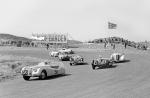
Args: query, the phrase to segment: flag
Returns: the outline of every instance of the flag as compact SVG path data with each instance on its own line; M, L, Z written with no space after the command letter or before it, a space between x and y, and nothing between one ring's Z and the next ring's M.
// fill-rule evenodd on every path
M110 22L108 22L108 29L116 29L117 28L117 24Z

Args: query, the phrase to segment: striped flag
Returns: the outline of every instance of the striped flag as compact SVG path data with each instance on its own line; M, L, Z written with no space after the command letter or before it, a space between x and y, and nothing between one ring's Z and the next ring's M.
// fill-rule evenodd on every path
M117 24L110 22L108 22L108 29L116 29L117 28Z

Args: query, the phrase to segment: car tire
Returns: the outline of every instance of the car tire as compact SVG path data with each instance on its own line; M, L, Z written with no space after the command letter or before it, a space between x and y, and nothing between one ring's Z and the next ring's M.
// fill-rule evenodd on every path
M95 70L95 67L97 66L93 65L92 64L92 69Z
M39 78L42 80L44 80L47 76L47 74L45 70L44 69L41 73Z
M112 67L113 66L113 62L109 62L109 66Z
M72 63L70 63L70 66L72 66Z
M23 76L24 80L29 80L30 78L30 76Z
M60 75L65 76L66 74L65 69L64 72Z

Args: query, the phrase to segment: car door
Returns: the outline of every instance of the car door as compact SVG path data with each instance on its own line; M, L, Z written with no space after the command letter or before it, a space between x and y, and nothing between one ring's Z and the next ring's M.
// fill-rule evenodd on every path
M54 69L52 68L50 67L52 66L47 66L43 69L45 69L47 73L47 76L50 76L55 75Z
M52 71L53 76L54 75L56 75L60 74L60 67L57 65L53 66L50 66Z

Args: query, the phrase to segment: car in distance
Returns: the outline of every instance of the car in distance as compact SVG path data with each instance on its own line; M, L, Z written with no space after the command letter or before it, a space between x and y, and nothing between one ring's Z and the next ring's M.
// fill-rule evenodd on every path
M21 73L23 76L24 80L29 80L31 76L32 77L39 77L40 79L44 79L49 76L58 75L65 75L65 68L62 62L55 62L49 61L45 61L38 64L39 65L31 66L27 66L22 68Z
M125 61L125 54L123 53L113 53L110 58L112 61L117 63Z
M59 50L60 53L64 53L63 52L70 54L73 54L74 53L73 50L67 48L63 48Z
M51 51L53 52L49 52L49 55L52 57L58 57L59 53L58 51Z
M99 58L94 60L93 59L91 64L93 69L93 70L97 68L97 67L100 68L107 68L112 67L113 63L112 60L111 60L108 58L101 58L103 57Z
M59 53L58 58L60 59L58 60L65 61L69 61L71 56L67 53L69 52L62 52L64 53Z
M78 55L75 55L71 57L70 60L70 66L79 64L83 64L84 62L84 58L83 57Z

